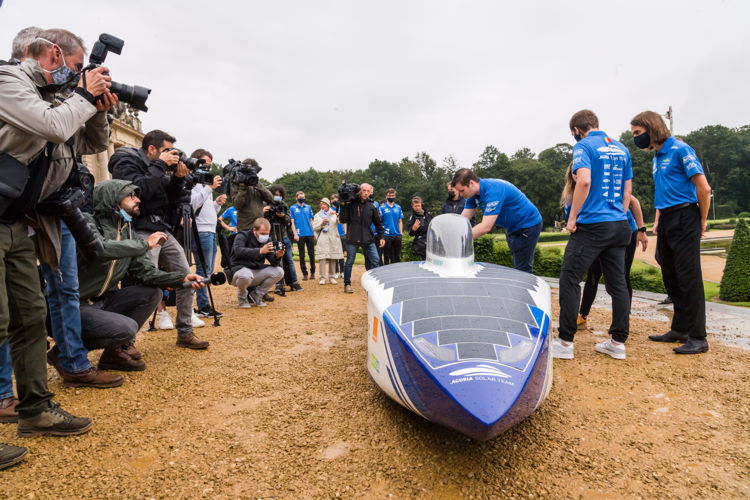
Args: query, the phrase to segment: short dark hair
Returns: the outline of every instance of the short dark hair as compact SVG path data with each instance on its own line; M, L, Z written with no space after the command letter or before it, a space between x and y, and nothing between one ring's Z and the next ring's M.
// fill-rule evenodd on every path
M454 175L451 182L451 186L455 187L458 183L467 187L471 181L479 182L480 178L469 168L460 168Z
M414 196L413 198L412 196L411 202L412 204L416 202L423 203L423 201L421 197L419 196Z
M663 144L671 135L661 115L653 111L645 111L636 115L630 122L631 126L639 126L645 128L647 133L648 133L652 144Z
M397 192L395 188L389 188L385 191L385 195L388 196L388 194L392 194L390 193L396 194Z
M48 29L39 32L34 40L28 44L28 55L34 59L42 55L44 50L50 46L50 43L60 46L64 55L70 55L75 53L78 49L82 49L85 54L86 50L83 40L78 36L69 31L62 29Z
M254 167L258 167L259 165L257 161L255 159L251 158L247 158L242 161L242 164L248 165Z
M204 156L208 156L213 162L213 155L208 151L204 149L198 148L200 149L197 149L191 154L191 158L196 158L198 159L203 157Z
M278 184L274 184L268 188L269 190L272 194L278 192L282 198L286 198L286 191L284 187L282 185Z
M172 143L176 142L176 138L161 130L155 129L145 134L142 140L142 149L147 150L149 146L153 146L158 149L162 146L164 142L168 142Z
M595 129L599 127L599 123L598 118L594 112L588 109L584 109L573 114L569 123L569 127L571 131L575 128L577 128L584 133L592 129Z

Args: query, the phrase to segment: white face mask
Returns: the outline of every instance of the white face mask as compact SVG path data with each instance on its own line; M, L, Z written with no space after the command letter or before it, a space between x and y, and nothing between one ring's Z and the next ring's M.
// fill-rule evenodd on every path
M269 235L267 234L258 234L257 236L256 234L258 241L262 244L263 244L267 243L269 239Z

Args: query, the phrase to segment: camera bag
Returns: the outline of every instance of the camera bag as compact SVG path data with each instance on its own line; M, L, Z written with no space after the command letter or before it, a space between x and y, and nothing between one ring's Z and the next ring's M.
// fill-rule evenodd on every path
M53 143L47 143L42 151L27 167L9 154L4 153L0 154L0 223L13 223L21 221L28 212L33 209L38 202L51 165Z
M4 213L7 208L17 199L21 196L29 178L29 170L26 166L11 155L4 152L0 152L0 214Z

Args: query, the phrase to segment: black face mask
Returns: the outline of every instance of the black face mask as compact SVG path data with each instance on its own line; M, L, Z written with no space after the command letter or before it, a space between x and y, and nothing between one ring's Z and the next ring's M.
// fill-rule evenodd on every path
M635 144L638 148L643 149L647 149L650 145L650 137L648 133L643 133L633 138Z
M576 142L580 142L583 138L580 134L574 134L573 136Z
M305 202L305 198L303 197L299 197L301 198L297 198L297 202L301 204L304 204Z
M339 202L337 201L332 201L332 205L334 208L338 208L339 204Z
M393 203L396 201L396 198L390 197L385 199L388 201L386 202Z

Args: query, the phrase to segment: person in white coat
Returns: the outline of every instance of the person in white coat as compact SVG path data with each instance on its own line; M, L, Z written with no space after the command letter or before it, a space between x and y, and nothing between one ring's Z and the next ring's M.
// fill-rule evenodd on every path
M338 260L343 259L343 253L341 241L337 228L338 220L338 213L330 208L331 204L329 198L323 198L320 203L320 211L314 216L313 223L313 228L316 239L315 254L319 263L320 275L320 285L327 283L337 284L337 280L334 278L335 270L335 264Z

